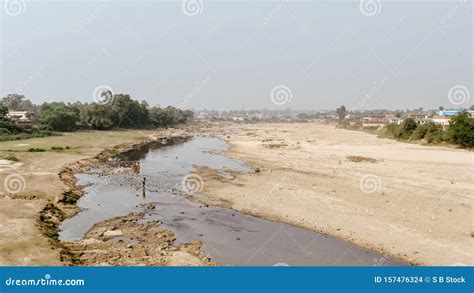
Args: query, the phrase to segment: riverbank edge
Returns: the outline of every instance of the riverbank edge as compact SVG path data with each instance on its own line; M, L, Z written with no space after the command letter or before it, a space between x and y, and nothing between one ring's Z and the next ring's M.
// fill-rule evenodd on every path
M464 148L456 144L449 142L444 141L440 143L429 143L424 139L412 140L408 139L404 139L391 137L384 132L381 131L386 130L386 127L384 127L374 130L367 128L351 127L346 125L342 125L339 123L334 123L335 129L340 129L352 131L356 131L365 133L376 136L378 138L402 143L406 143L436 148L437 147L443 147L448 148L468 151L469 152L474 151L474 148L470 148L468 147Z
M137 143L125 143L117 145L111 148L104 149L93 157L83 159L64 165L58 174L61 181L67 186L68 190L62 193L62 197L50 200L40 212L37 220L42 232L49 240L52 247L60 249L60 261L66 266L81 266L80 253L73 252L66 244L58 239L61 225L63 221L75 215L82 210L77 206L77 202L85 193L83 189L85 187L77 185L77 181L75 174L86 171L105 162L109 157L141 149L153 143L160 142L166 144L169 139L189 139L194 136L190 133L178 133L176 134L169 134L147 138Z

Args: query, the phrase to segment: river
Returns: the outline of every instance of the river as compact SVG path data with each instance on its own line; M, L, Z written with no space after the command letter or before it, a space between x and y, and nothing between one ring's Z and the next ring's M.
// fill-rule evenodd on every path
M165 146L160 143L150 145L144 149L128 152L110 160L110 166L124 165L139 159L141 167L141 175L130 172L123 172L106 176L103 169L93 169L85 173L77 174L78 184L84 187L85 194L77 203L82 210L75 216L63 222L59 240L73 241L82 239L89 229L96 223L119 216L125 216L132 212L146 212L143 221L160 221L163 227L175 232L177 245L199 239L203 242L203 252L214 261L226 265L259 266L263 265L290 266L368 266L382 265L387 266L406 265L399 261L341 240L298 227L254 217L229 209L199 204L186 199L185 191L205 183L192 173L197 166L215 169L227 180L233 179L229 171L252 172L244 163L228 158L221 153L229 147L224 141L213 137L200 136L189 140L170 141ZM143 196L142 182L144 176L146 180L145 196Z

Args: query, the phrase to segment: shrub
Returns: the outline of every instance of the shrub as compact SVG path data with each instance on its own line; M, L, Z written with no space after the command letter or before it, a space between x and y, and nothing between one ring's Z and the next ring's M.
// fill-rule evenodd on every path
M44 152L47 150L40 148L32 148L28 149L28 152Z
M2 154L1 157L2 159L12 161L19 161L19 159L12 153L5 153L7 154Z
M413 132L410 137L410 140L419 140L423 139L426 135L428 130L428 128L426 124L422 125L420 124Z
M0 135L7 135L12 133L6 128L0 128Z
M411 140L419 140L424 139L429 143L441 143L444 139L445 135L443 130L441 126L437 125L433 122L427 122L429 123L417 125L417 127L410 137Z
M407 139L409 138L416 129L419 126L413 118L408 118L404 120L400 126L400 130L398 134L398 138Z
M394 138L398 138L399 136L400 129L399 125L395 124L389 124L386 128L386 129L385 133L387 137Z
M32 134L28 133L8 134L0 134L0 141L6 141L19 140L33 138L37 138L51 136L59 136L62 134L49 131L42 131L33 129Z
M449 137L450 141L461 146L466 148L470 148L474 147L474 118L471 118L467 112L461 112L450 121L449 131Z

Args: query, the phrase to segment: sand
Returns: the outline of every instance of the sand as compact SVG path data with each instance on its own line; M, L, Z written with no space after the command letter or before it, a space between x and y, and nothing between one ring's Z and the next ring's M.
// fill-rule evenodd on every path
M216 131L218 135L229 142L232 147L225 153L231 157L242 160L259 172L252 174L235 174L235 179L229 182L220 178L208 170L200 170L204 180L203 201L224 206L253 215L296 225L336 237L418 265L474 265L473 202L473 153L452 147L425 146L384 139L362 132L338 129L333 125L310 123L298 124L262 124L221 126Z

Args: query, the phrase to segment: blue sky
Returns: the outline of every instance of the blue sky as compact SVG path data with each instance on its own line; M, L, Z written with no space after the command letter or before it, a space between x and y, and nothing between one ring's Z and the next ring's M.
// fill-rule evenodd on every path
M102 84L110 87L114 93L127 93L138 99L146 99L151 105L170 105L199 109L255 109L259 108L332 109L344 103L349 109L402 108L452 106L447 94L453 86L462 86L469 90L464 106L472 105L472 70L473 66L472 53L472 3L459 1L425 2L361 1L320 2L283 1L188 1L148 2L126 1L70 1L54 2L17 0L21 5L16 7L4 5L1 15L1 65L0 94L21 93L36 103L55 100L92 102L93 90ZM272 90L284 86L292 97L282 105L275 104L271 97Z

